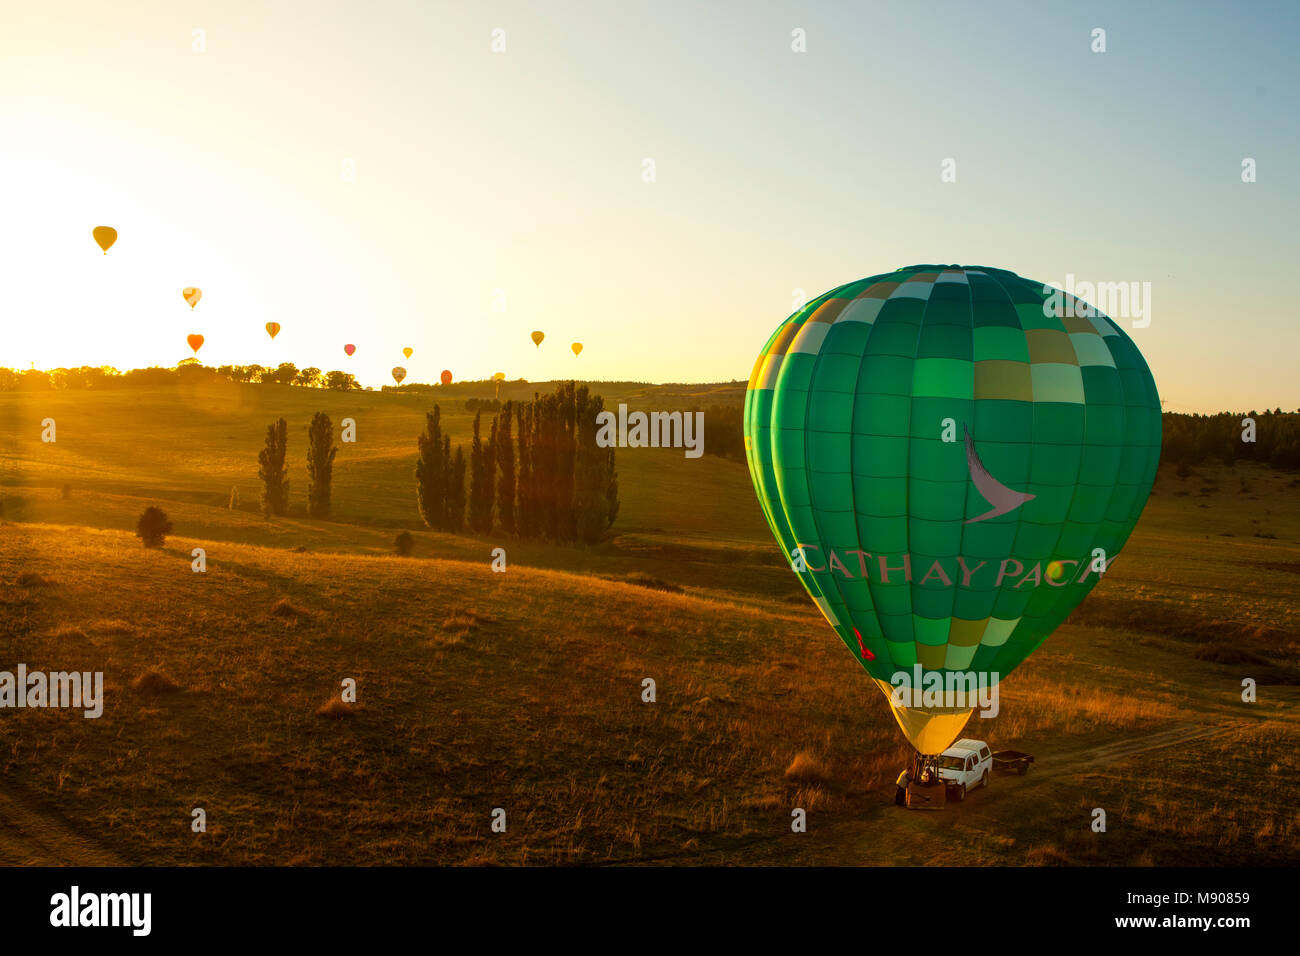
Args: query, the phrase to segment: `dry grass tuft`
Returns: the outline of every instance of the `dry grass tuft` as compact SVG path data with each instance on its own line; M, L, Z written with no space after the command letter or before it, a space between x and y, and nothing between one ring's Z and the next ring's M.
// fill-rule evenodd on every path
M339 698L331 698L319 707L316 712L317 716L333 719L346 719L354 717L364 707L359 704L353 704L345 702Z
M1228 664L1241 664L1264 665L1268 663L1257 655L1241 648L1220 643L1212 643L1196 648L1192 655L1196 659L1213 663Z
M286 598L280 598L272 607L270 612L272 616L288 619L294 619L307 618L311 616L309 611L301 607L294 604Z
M645 588L679 594L684 593L684 588L651 576L642 572L635 572L621 577L615 577L609 579Z
M821 786L830 782L830 773L824 764L816 757L805 751L800 751L795 757L785 772L785 778L789 781L803 785Z
M51 630L49 635L52 639L61 640L73 639L84 640L88 638L87 634L82 628L72 625L61 625Z
M89 625L90 630L100 635L122 637L135 636L139 633L134 626L127 622L120 619L101 619Z
M154 696L167 694L179 691L181 687L164 674L156 669L151 669L133 680L131 686L137 692L145 695Z
M1040 845L1029 850L1026 856L1026 865L1037 866L1069 866L1069 859L1054 846L1046 845Z

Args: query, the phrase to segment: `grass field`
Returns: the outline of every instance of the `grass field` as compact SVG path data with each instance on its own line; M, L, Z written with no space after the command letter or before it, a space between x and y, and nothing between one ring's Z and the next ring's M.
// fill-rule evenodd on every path
M109 689L102 719L51 709L0 712L0 769L17 828L75 835L82 858L123 863L755 863L1268 864L1300 862L1300 600L1300 480L1248 465L1161 476L1140 525L1109 575L1060 630L1002 685L1002 713L968 732L1038 756L1030 776L1002 778L941 814L908 813L892 806L894 778L906 760L905 744L880 696L804 595L769 536L743 464L666 449L619 450L622 508L611 539L595 548L567 547L422 531L413 499L415 440L432 397L405 393L333 393L274 386L0 395L0 669L102 670ZM359 442L338 452L332 521L305 518L305 427L314 411L356 419ZM281 414L289 420L294 513L267 522L257 510L256 456L266 425ZM738 400L744 386L656 386L595 384L610 405L665 409ZM163 506L176 528L163 550L144 550L131 530L146 505ZM471 386L453 386L440 401L454 443L469 440ZM0 862L79 862L17 838L0 828ZM392 555L393 534L405 527L418 538L412 558ZM343 679L356 679L358 705L337 704ZM791 808L809 810L809 833L791 833ZM1258 703L1241 703L1242 678L1258 681ZM492 573L489 552L505 547L509 571ZM207 573L192 573L192 548L207 550ZM56 419L58 442L40 442L43 419ZM502 397L530 397L535 385L508 384ZM208 832L191 832L193 808L206 810ZM1107 810L1107 832L1090 830L1095 807ZM506 810L506 833L489 828L496 807ZM643 679L655 680L657 701L642 702Z

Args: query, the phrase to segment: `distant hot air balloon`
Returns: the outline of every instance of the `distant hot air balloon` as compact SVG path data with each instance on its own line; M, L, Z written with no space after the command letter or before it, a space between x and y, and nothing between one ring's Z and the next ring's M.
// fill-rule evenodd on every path
M344 349L345 353L350 357L354 354L356 350L356 346L353 344L345 344Z
M280 324L276 322L268 322L265 327L272 340L276 337L281 329Z
M402 350L405 357L409 360L413 353L413 348L407 347Z
M575 356L579 355L583 349L583 344L579 342L575 342L571 344L571 348Z
M398 367L392 368L392 376L396 383L400 384L403 381L407 374L406 368Z
M492 377L492 381L505 381L505 372L496 372Z
M1119 324L1058 291L1002 269L921 264L849 283L815 298L780 325L761 352L748 382L744 411L745 450L758 499L775 538L821 613L888 699L897 723L920 755L938 755L960 735L975 702L929 693L937 679L939 688L993 685L1003 679L1055 630L1098 582L1137 523L1154 480L1161 444L1161 403L1147 363ZM893 696L904 674L907 690L925 688L925 697Z
M441 381L443 385L447 385L451 384L453 378L452 374L448 369L441 372Z
M202 296L201 290L195 287L185 287L183 290L183 297L192 309L198 304Z
M110 247L115 243L118 235L117 231L113 227L105 226L98 226L93 228L92 233L93 238L102 250L105 255Z
M539 348L544 338L544 333L541 331L533 331L531 334L531 338L535 345Z
M187 342L193 351L197 356L197 353L204 343L204 336L197 334L191 334L187 336Z

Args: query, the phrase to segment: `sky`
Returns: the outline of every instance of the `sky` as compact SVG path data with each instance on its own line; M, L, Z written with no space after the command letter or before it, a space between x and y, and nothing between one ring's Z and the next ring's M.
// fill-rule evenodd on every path
M175 365L199 332L205 364L293 364L351 371L376 387L400 364L414 381L489 377L687 382L745 379L771 331L805 299L862 276L923 262L994 265L1043 282L1151 282L1149 327L1127 329L1147 359L1170 411L1300 407L1296 376L1300 337L1291 282L1300 210L1300 68L1293 50L1300 4L1090 3L428 2L22 2L2 0L0 18L0 367ZM115 226L119 241L103 256L90 235L96 225ZM1245 158L1255 160L1257 182L1241 181ZM1105 30L1106 52L1093 52L1096 28ZM956 181L942 182L945 160L955 161ZM192 311L180 290L203 289ZM263 329L270 320L283 326L274 343Z

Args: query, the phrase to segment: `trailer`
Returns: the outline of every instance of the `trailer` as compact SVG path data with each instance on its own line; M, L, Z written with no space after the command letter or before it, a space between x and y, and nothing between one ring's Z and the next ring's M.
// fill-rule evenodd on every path
M1014 772L1021 776L1027 775L1029 765L1035 761L1034 755L1015 750L1000 750L992 753L993 766L995 770L1005 772Z

